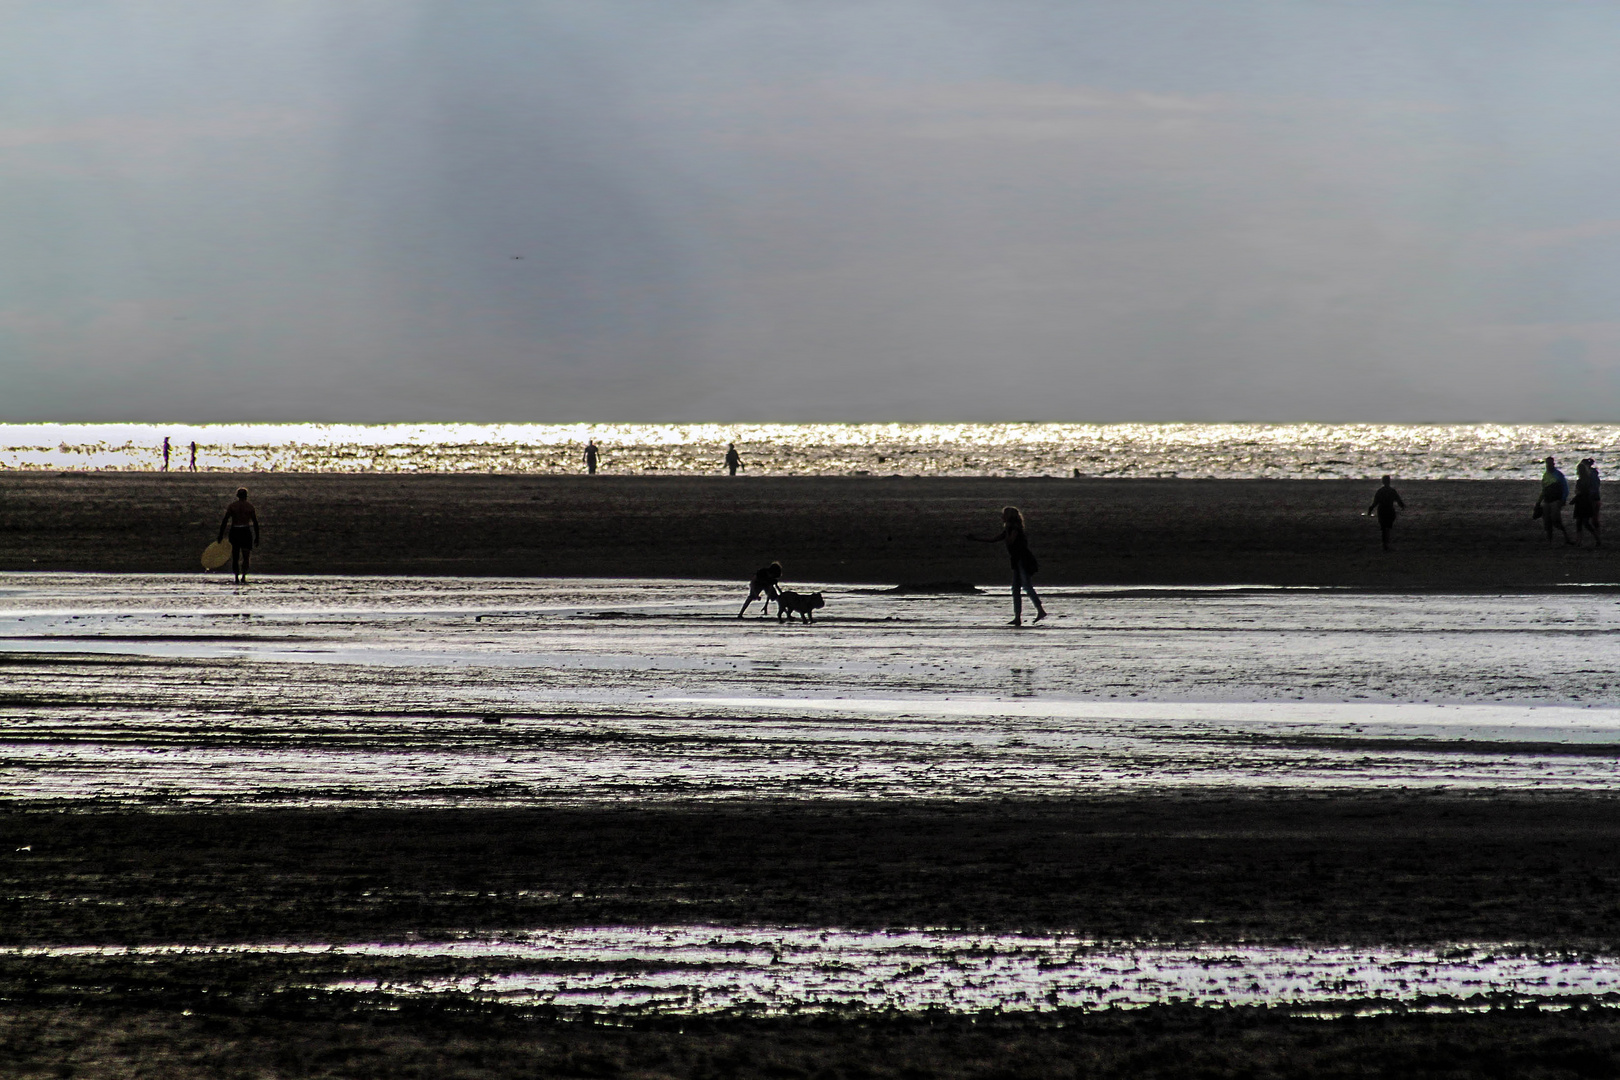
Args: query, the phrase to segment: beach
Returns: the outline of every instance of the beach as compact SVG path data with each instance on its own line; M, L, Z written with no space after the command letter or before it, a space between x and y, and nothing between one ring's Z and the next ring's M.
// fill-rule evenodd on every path
M1525 498L1524 483L1405 485L1412 539L1386 557L1362 509L1370 485L1346 483L443 477L250 476L267 532L261 574L245 588L187 566L85 573L76 558L191 559L218 522L190 509L235 487L218 476L4 475L6 557L0 597L0 1072L21 1076L226 1076L258 1061L269 1076L991 1077L1515 1074L1609 1076L1620 1061L1620 801L1620 615L1610 593L1547 572L1580 567L1600 581L1604 555L1553 549L1493 507ZM1000 546L968 545L930 557L930 537L990 532L1000 502L1027 507L1051 619L1011 629ZM814 624L737 616L745 571L782 557L791 583L826 591ZM1159 535L1108 509L1141 490L1228 540L1179 563ZM1463 584L1446 566L1443 524L1496 521ZM1288 574L1262 573L1286 505L1317 548ZM1394 568L1410 556L1428 574L1339 588L1312 579L1337 564ZM1113 564L1144 577L1094 581L1081 554L1101 536L1130 537ZM457 541L489 558L527 549L551 577L453 563ZM365 538L397 536L414 572L383 572ZM168 545L117 546L128 522ZM1486 584L1485 569L1518 566L1522 585Z
M1551 546L1530 512L1539 490L1533 481L1413 481L1397 485L1409 508L1395 525L1396 551L1381 552L1377 522L1362 515L1377 483L1346 480L1145 480L864 477L703 477L145 473L0 471L0 571L200 573L199 560L237 486L247 486L262 519L264 548L254 556L255 571L262 574L437 575L746 579L757 566L780 559L790 582L1000 584L1008 575L1004 552L963 538L996 534L1002 505L1019 505L1026 514L1042 585L1223 584L1310 585L1373 589L1521 589L1616 581L1608 551Z

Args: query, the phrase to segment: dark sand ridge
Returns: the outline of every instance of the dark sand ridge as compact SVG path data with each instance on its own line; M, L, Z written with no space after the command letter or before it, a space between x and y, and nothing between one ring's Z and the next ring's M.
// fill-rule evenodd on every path
M992 534L1004 503L1025 508L1043 584L1301 584L1380 588L1530 588L1617 579L1609 552L1549 546L1530 512L1538 487L1527 481L1424 481L1398 484L1411 510L1397 524L1395 553L1380 552L1377 523L1361 516L1377 484L1359 481L1226 481L955 478L549 477L519 475L32 473L0 473L0 570L190 572L239 483L250 488L265 525L265 548L254 561L262 573L675 577L738 579L772 558L783 561L792 580L889 584L955 580L997 584L1007 575L1003 552L962 539L965 532Z
M404 940L546 927L682 924L978 928L1011 932L1070 931L1100 939L1372 945L1499 941L1620 952L1620 800L1598 796L1469 796L1387 793L1320 796L1234 796L892 803L757 801L561 808L170 811L112 810L66 813L51 805L0 809L0 945L111 943Z

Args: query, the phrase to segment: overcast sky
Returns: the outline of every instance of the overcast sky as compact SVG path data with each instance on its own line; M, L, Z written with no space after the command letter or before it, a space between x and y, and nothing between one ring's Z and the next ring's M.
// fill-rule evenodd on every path
M1486 420L1620 420L1620 6L1595 0L1290 2L750 0L148 0L18 0L0 6L0 420Z

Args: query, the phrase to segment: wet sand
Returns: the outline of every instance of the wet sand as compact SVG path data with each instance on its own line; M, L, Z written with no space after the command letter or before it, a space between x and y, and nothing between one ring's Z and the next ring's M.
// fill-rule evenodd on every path
M1304 584L1404 590L1531 588L1619 579L1610 552L1549 546L1531 512L1537 485L1523 481L1429 481L1398 484L1411 510L1397 524L1397 551L1381 552L1376 523L1361 516L1377 484L1357 481L1211 481L984 478L543 477L519 475L420 475L64 473L0 472L0 570L193 572L237 484L248 486L263 518L265 546L254 561L262 573L587 576L735 579L779 558L797 580L889 584L950 581L998 583L1007 575L1001 550L963 540L964 533L993 534L1000 505L1025 508L1044 584Z
M1106 939L1437 942L1508 938L1581 954L1619 945L1620 803L1603 798L1486 800L1360 796L1325 799L1104 800L898 807L780 803L508 811L0 814L4 944L458 939L517 928L654 924L959 925L1031 931L1057 925ZM1332 1022L1340 1010L1158 1007L1124 1011L705 1018L525 1007L449 994L413 1000L319 990L324 979L421 981L456 973L444 963L405 968L321 953L291 960L0 956L0 1070L15 1076L221 1076L260 1063L279 1076L943 1077L1469 1075L1610 1076L1620 1064L1620 1029L1606 996L1576 997L1551 1012L1547 1003L1432 1016L1425 1005Z
M1023 932L1062 930L1101 940L1393 944L1499 941L1620 952L1620 801L1600 796L1489 799L1388 794L910 804L759 802L490 810L274 810L223 812L0 812L5 908L0 945L434 939L544 927L688 924L952 928Z
M1620 1058L1620 1022L1603 1009L1549 1013L1531 1009L1476 1015L1411 1015L1335 1021L1279 1015L1265 1010L1164 1006L1135 1012L1037 1017L990 1015L875 1016L861 1019L693 1019L594 1023L479 1008L341 1006L313 993L253 1004L161 990L162 1006L143 1010L124 1003L88 1004L41 995L0 1014L0 1071L8 1076L123 1080L135 1076L182 1080L255 1077L379 1080L414 1077L496 1080L597 1077L686 1080L765 1078L772 1080L1026 1080L1034 1078L1149 1080L1299 1078L1533 1077L1542 1080L1611 1077Z
M842 586L814 626L736 620L734 583L279 577L241 590L203 577L11 574L0 590L0 1075L849 1077L1613 1075L1619 1073L1620 801L1612 797L1620 730L1620 619L1604 590L1478 595L1054 588L1054 619L1023 632L1004 627L1006 595L906 595ZM636 932L869 939L891 930L1082 938L1119 959L1175 946L1240 996L1238 1006L1072 1009L1061 994L978 1015L959 1008L895 1012L899 991L847 1012L702 1015L617 1004L610 994L499 996L554 976L572 986L746 984L774 959L757 945L667 965L649 950L616 956L571 945L560 959L458 958L433 945ZM982 955L942 945L905 975L829 952L827 978L946 981L993 1000ZM1443 952L1464 974L1455 991L1369 999L1368 978L1398 978L1401 948ZM1063 957L1034 959L1044 979L1093 988L1103 1007L1129 995ZM1282 987L1272 1008L1241 1004L1249 970L1221 955L1282 949L1256 998ZM1384 951L1337 988L1322 955L1357 948ZM1509 993L1488 966L1492 955L1546 957ZM179 945L190 950L134 954L85 947ZM1294 978L1287 957L1303 950L1316 966ZM1446 987L1427 966L1413 985Z
M242 589L195 576L0 574L0 787L9 802L71 807L508 806L744 798L895 801L1231 792L1464 791L1482 794L1612 791L1620 751L1620 611L1608 592L1414 595L1328 590L1047 589L1052 617L1035 627L1008 628L1006 594L898 595L867 586L826 587L827 605L814 625L737 617L736 583L575 579L270 577Z

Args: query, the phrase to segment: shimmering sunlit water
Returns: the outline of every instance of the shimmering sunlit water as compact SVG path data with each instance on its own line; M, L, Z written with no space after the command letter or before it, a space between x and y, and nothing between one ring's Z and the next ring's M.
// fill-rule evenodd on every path
M0 424L0 468L149 470L161 467L163 438L171 440L170 468L189 469L195 441L197 469L234 471L567 473L583 471L582 451L588 439L601 447L601 471L614 474L695 474L720 471L727 442L737 442L748 473L774 475L1109 476L1215 478L1368 478L1387 472L1409 479L1536 477L1544 455L1605 457L1620 450L1620 425L1038 424L400 424L386 425L292 424Z

